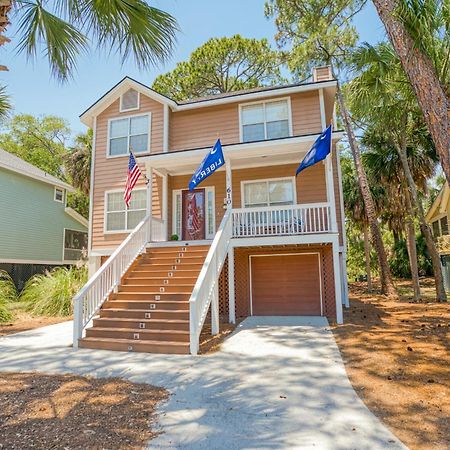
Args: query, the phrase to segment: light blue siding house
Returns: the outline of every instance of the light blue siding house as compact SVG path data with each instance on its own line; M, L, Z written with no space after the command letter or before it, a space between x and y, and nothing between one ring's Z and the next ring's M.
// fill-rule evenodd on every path
M74 190L71 186L13 155L0 149L0 268L8 271L20 289L30 276L55 266L75 264L81 257L87 246L88 221L75 211L66 206L67 193Z

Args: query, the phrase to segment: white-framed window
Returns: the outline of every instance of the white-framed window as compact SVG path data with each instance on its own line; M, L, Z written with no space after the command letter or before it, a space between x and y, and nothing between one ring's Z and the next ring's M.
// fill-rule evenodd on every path
M61 203L64 203L64 189L56 187L55 186L54 193L54 200Z
M134 89L130 89L120 96L120 112L125 112L129 111L138 110L140 106L140 93Z
M131 147L134 154L146 153L150 151L150 141L151 115L149 112L148 114L131 116L109 120L108 129L108 157L114 157L128 155Z
M147 198L146 189L134 189L131 196L130 206L127 210L123 196L123 190L117 191L110 191L105 193L105 233L125 232L132 231L146 215Z
M63 261L77 261L83 256L83 252L87 252L88 242L88 233L81 231L68 229L64 229L64 246Z
M241 141L246 142L281 138L291 136L292 134L290 99L283 99L260 102L240 105Z
M251 181L246 181L242 182L242 192L243 206L248 208L253 207L278 206L283 205L290 205L295 204L296 200L295 185L293 178L283 178L279 179L275 179Z

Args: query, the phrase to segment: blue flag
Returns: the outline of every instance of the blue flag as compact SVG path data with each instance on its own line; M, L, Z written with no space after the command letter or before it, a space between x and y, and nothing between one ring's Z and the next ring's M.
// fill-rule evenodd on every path
M315 164L320 161L324 160L330 152L331 148L331 144L332 124L326 130L322 132L304 158L300 164L296 172L296 176L303 170Z
M189 190L191 191L195 189L200 183L219 168L224 165L225 161L224 160L220 139L218 139L216 143L212 149L208 153L204 159L199 167L194 174L189 184Z

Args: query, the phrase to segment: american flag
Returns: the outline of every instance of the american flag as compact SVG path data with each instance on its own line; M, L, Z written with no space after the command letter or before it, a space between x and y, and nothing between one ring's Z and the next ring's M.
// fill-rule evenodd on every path
M135 160L134 155L130 152L128 168L128 174L124 194L124 198L127 208L129 208L131 199L131 194L132 190L136 184L138 179L141 175L141 172Z

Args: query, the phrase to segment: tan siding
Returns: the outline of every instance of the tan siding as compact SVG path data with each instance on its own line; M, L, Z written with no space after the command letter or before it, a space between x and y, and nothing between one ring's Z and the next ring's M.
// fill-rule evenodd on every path
M291 106L292 114L293 134L295 135L299 135L322 132L321 121L319 97L318 91L305 92L307 93L296 94L291 96Z
M337 156L336 152L337 152L335 145L333 148L332 160L333 170L333 178L334 190L336 209L336 216L339 234L339 243L342 247L343 243L343 229L341 209L340 192L339 179L337 167Z
M106 158L108 129L108 120L112 118L125 117L131 115L148 112L152 112L151 129L151 153L158 153L162 151L163 121L163 106L147 97L141 95L139 110L127 113L119 113L119 99L102 112L97 118L96 143L94 175L94 181L92 231L92 243L93 249L104 248L113 248L122 242L127 234L104 234L104 203L105 191L117 189L123 189L126 181L127 173L128 156L113 158ZM137 187L145 187L145 182L142 178L137 182Z

